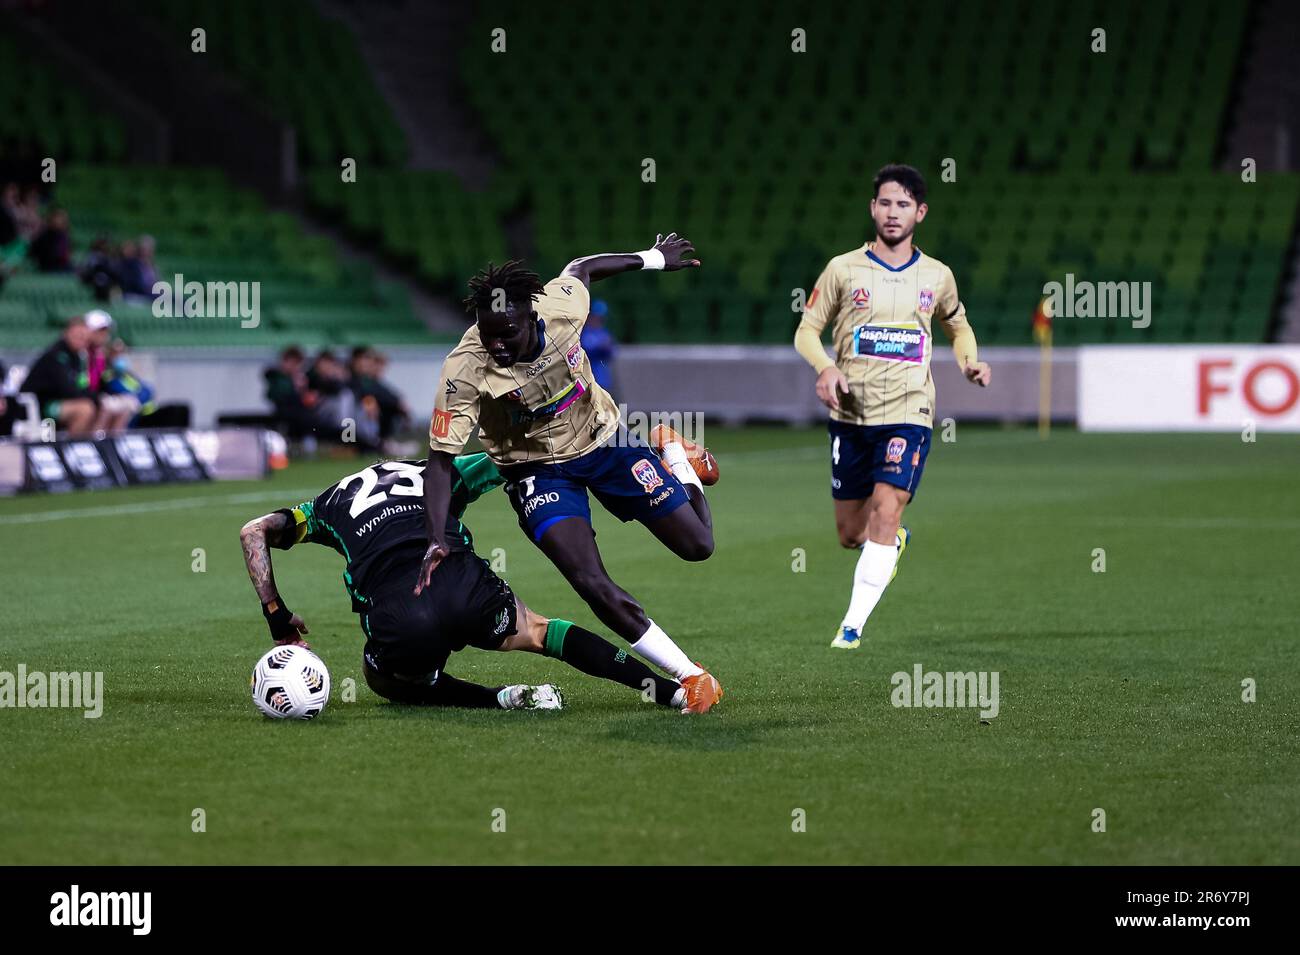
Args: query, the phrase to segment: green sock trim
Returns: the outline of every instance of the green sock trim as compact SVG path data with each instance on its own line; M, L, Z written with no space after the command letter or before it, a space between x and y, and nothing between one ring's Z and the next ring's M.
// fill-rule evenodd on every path
M562 658L564 640L568 630L574 625L568 621L553 618L547 625L544 654L557 659Z

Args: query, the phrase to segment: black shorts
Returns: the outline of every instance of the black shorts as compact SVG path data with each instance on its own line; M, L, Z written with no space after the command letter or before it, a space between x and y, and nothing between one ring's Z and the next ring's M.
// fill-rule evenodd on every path
M497 650L505 638L515 633L517 625L516 599L508 584L494 573L485 561L469 550L450 553L433 572L430 585L417 597L412 591L418 574L419 559L409 566L404 562L390 569L383 584L372 588L371 607L361 615L362 629L366 636L365 663L382 675L420 681L444 667L450 654L471 646L487 650Z

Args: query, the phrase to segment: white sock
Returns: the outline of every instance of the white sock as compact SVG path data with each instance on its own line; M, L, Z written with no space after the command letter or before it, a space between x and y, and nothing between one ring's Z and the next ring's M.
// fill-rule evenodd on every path
M855 570L851 599L841 626L851 628L861 633L867 620L877 604L890 580L898 557L898 547L893 544L879 544L869 540L864 543Z
M661 457L675 477L684 485L688 486L693 485L703 491L702 484L694 469L689 462L683 447L679 442L669 442L664 445Z
M693 663L675 643L654 621L650 619L648 629L636 642L631 645L631 649L652 664L665 671L678 680L705 672Z

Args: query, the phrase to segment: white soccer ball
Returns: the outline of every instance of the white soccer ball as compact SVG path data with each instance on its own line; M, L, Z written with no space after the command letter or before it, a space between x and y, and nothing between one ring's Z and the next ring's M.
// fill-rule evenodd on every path
M263 714L271 718L311 720L322 712L328 700L330 691L330 676L325 664L315 653L305 647L286 645L276 647L266 653L255 665L250 681L253 702Z

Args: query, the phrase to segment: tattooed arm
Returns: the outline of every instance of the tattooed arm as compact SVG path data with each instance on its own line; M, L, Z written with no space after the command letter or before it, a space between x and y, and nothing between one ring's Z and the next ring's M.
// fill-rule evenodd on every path
M291 520L285 512L277 511L246 523L241 530L240 535L244 558L251 581L262 603L263 611L273 638L278 642L301 642L298 634L307 634L309 630L301 618L287 609L277 591L268 547L286 549L294 543L295 530Z

